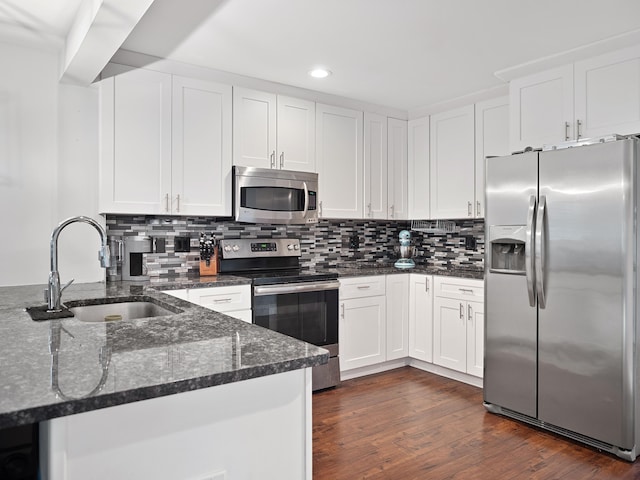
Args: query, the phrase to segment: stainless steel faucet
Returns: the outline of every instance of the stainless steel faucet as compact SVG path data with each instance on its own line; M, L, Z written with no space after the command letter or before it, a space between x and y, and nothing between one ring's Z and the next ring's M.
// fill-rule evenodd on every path
M63 221L53 230L50 243L50 253L51 269L48 281L48 288L45 292L45 301L48 303L48 312L59 312L62 310L61 299L62 292L75 280L71 280L61 288L58 267L58 249L57 244L60 233L67 225L78 222L87 223L91 225L98 231L101 241L101 247L98 253L100 264L104 269L110 266L110 253L105 229L97 222L90 217L80 216L76 216Z

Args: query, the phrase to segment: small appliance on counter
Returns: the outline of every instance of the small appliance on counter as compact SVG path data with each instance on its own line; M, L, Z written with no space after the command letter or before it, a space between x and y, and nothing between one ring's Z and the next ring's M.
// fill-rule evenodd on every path
M400 258L395 262L394 267L402 269L409 269L415 267L415 262L412 257L415 253L415 247L411 246L411 233L406 230L402 230L399 234L399 240L400 244L399 251Z
M124 254L122 258L122 280L135 281L144 281L150 279L146 272L146 268L143 259L143 253L153 253L153 245L152 238L148 236L129 236L124 238Z
M210 276L217 275L218 271L218 246L213 234L208 235L204 233L201 233L199 246L200 252L200 259L199 268L201 276Z

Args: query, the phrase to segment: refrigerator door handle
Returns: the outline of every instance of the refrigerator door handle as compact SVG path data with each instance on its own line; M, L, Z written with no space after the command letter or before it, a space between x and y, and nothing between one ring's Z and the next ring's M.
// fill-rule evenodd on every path
M530 307L536 307L535 279L534 265L535 265L534 249L536 218L536 207L537 201L535 195L531 195L528 209L527 220L525 244L525 273Z
M535 228L535 259L536 269L535 273L536 279L536 289L538 300L538 304L540 308L544 309L546 305L544 278L545 253L544 248L544 242L546 234L545 227L546 203L546 196L540 196Z

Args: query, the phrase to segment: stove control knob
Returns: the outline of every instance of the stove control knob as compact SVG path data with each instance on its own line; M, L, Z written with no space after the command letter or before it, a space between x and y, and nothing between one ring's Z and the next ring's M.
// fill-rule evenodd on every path
M295 250L299 250L300 248L298 244L295 244L294 247Z
M294 247L292 244L289 244L287 247L288 250L291 251L295 248Z
M230 252L232 250L230 245L225 245L224 247L224 251L226 252Z
M233 245L232 250L235 252L239 251L240 247L236 244L237 245Z

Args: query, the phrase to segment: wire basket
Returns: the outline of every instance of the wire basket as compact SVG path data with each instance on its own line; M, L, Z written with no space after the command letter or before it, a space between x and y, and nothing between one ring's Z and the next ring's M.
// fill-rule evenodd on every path
M438 220L431 221L423 220L412 220L411 225L411 230L428 233L452 233L455 231L456 225L454 221Z

